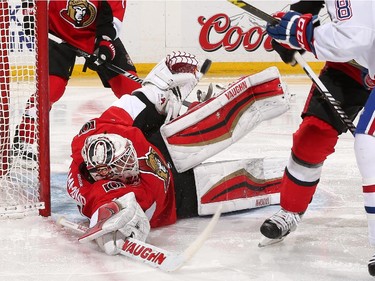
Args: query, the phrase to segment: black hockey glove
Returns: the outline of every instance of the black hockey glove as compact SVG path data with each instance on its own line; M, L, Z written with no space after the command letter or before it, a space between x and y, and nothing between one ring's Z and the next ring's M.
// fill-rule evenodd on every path
M96 47L94 53L99 59L99 65L103 62L111 62L114 58L116 54L116 50L111 39L106 36L102 36L104 37L97 38Z
M295 66L297 63L294 58L294 55L297 51L298 50L290 49L286 48L279 44L279 43L272 39L271 43L273 48L279 55L283 61L284 63L289 64L293 66ZM300 53L302 54L306 51L304 50L299 50Z
M34 16L34 8L33 1L27 0L22 0L22 4L23 22L23 28L25 35L30 36L34 36L35 21Z
M111 62L114 58L116 54L116 51L112 41L108 37L104 36L96 39L95 50L93 55L87 58L86 57L86 61L83 72L84 71L85 73L86 67L87 67L91 69L92 70L97 71L99 66L106 62Z

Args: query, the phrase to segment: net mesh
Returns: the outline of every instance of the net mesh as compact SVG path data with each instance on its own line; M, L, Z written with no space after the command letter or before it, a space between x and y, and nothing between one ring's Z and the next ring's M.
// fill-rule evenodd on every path
M21 0L1 0L0 5L0 30L1 34L0 63L0 86L1 92L0 105L1 109L0 124L1 163L0 168L0 217L20 217L30 214L35 214L44 205L39 199L39 176L38 117L36 64L37 56L37 40L35 36L34 24L27 24L28 31L24 23L25 15L35 13L37 8L32 1L28 2L29 7L25 10L22 6Z

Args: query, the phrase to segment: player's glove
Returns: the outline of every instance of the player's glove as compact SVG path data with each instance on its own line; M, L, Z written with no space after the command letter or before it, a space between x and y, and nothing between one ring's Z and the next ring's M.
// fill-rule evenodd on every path
M362 71L362 75L363 83L367 90L372 90L375 86L375 80L373 79L371 79L370 75L369 75L367 70L363 72Z
M103 205L91 216L90 227L78 240L83 243L94 240L95 239L98 245L106 254L113 255L118 254L121 247L127 237L131 237L141 241L146 241L148 235L150 230L150 226L149 221L144 212L136 200L134 193L130 192L113 201Z
M22 0L22 4L23 24L23 29L25 34L29 36L34 36L34 28L35 26L34 11L35 13L33 1L27 0Z
M114 58L116 54L116 50L114 45L112 41L109 37L105 36L96 39L96 48L94 52L94 54L98 59L96 63L96 64L100 65L104 62L111 62Z
M94 54L88 58L86 58L87 64L88 67L93 70L97 71L99 65L101 65L106 62L111 62L114 58L116 55L116 49L111 39L107 36L101 36L96 39L95 48Z
M286 12L277 12L273 16L281 21L277 24L273 25L267 24L266 30L269 35L270 36L282 45L288 48L298 50L303 49L315 53L313 42L314 41L313 34L314 27L319 25L319 21L318 17L311 14L301 14L294 11L290 11Z
M89 57L86 57L86 61L85 66L89 67L90 69L94 71L98 71L98 66L99 66L106 62L111 62L114 58L116 54L116 50L112 41L109 37L105 36L101 36L96 39L95 48L94 54Z
M297 63L294 57L294 56L297 51L297 50L288 48L284 46L283 46L273 39L271 40L271 44L274 50L278 53L280 57L283 61L284 63L289 64L294 67ZM298 50L298 52L300 52L302 54L306 51L304 50Z

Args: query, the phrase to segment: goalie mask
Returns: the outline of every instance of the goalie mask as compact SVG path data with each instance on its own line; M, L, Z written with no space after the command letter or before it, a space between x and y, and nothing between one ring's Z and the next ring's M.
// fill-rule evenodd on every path
M81 153L87 167L87 170L95 181L107 179L108 180L119 180L124 183L134 183L138 178L139 166L136 152L131 141L116 134L98 134L88 137L85 141L84 146Z

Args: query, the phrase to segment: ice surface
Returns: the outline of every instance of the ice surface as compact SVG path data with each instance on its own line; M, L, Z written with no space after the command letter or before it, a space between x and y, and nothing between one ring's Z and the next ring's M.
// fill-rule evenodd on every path
M88 118L95 116L115 99L109 89L103 89L97 80L85 83L72 79L65 95L53 108L51 115L52 206L53 215L49 218L32 217L16 220L0 221L0 281L121 281L148 281L152 280L171 281L245 281L249 280L310 281L374 280L367 274L367 262L374 252L368 245L366 219L362 200L361 182L353 151L353 138L349 132L341 137L334 154L329 157L325 164L320 184L308 211L296 231L279 244L264 248L257 248L260 238L259 227L264 220L278 210L279 206L271 206L222 216L212 234L196 255L176 273L165 273L121 256L107 256L98 250L95 244L80 244L77 240L77 235L56 225L54 221L62 215L76 222L85 222L65 192L65 181L69 163L70 139ZM291 145L292 134L300 122L300 113L311 83L305 76L295 77L285 77L293 97L291 110L282 117L263 123L239 142L211 159L216 160L250 158L267 156L288 157ZM171 251L183 251L205 227L209 217L180 220L174 225L154 230L150 234L148 242ZM211 80L225 84L230 79L221 77L213 79L205 78L200 86L206 87Z

